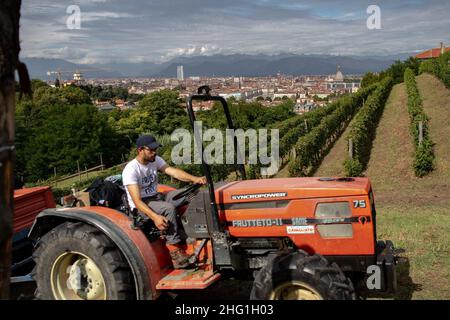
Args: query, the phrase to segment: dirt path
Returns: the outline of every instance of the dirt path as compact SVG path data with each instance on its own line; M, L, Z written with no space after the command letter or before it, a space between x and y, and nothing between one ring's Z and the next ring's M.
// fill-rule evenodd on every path
M288 162L281 168L280 168L278 172L275 176L275 178L285 178L290 177L289 172L289 162Z
M414 179L414 175L412 167L414 148L409 130L410 121L407 109L407 96L405 86L403 83L394 86L389 97L377 129L366 174L371 180L377 194L384 193L389 194L400 189L405 179L409 180Z

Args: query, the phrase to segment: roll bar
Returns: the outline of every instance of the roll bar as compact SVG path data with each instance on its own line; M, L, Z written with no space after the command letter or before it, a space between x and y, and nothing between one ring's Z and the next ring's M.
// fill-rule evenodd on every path
M234 130L234 127L227 102L223 97L210 95L211 88L205 84L197 89L197 94L190 95L187 100L187 109L192 129L194 132L194 139L198 142L197 145L203 147L202 139L199 135L199 132L194 131L195 115L193 109L193 101L197 100L200 101L218 101L222 104L227 121L228 128ZM209 166L204 159L203 153L199 150L201 157L201 161L203 173L207 179L210 199L211 208L213 215L212 224L213 231L221 231L218 216L217 205L215 197L214 187ZM236 160L236 165L237 169L241 174L242 179L246 179L245 168L243 164L238 164ZM238 152L237 138L234 134L234 150Z

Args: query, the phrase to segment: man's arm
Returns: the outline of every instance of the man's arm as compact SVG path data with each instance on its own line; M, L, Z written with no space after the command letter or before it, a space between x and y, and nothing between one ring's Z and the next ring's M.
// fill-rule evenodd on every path
M140 194L139 186L136 184L132 185L126 185L126 187L131 197L133 202L138 210L139 211L145 214L154 221L156 227L160 230L164 230L168 228L168 222L166 218L162 216L157 214L146 205L142 200Z
M178 180L185 182L190 182L194 183L205 184L207 183L206 178L207 177L200 177L194 176L180 169L166 165L159 170L170 176Z

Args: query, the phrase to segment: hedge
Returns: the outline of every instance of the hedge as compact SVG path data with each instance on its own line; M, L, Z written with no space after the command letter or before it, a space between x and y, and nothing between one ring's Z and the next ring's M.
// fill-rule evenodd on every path
M413 164L414 171L416 176L423 177L434 169L434 160L433 143L429 135L428 118L423 110L422 101L417 85L414 74L411 69L407 69L404 75L404 79L408 96L408 111L410 118L410 132L413 138L415 148L415 152ZM423 140L421 144L419 142L419 122L422 122L423 126Z
M313 173L330 147L339 137L369 94L375 89L375 86L371 86L361 90L355 94L340 99L332 112L324 117L317 126L305 135L300 138L295 145L295 150L296 156L294 160L289 163L289 172L291 176L307 176Z
M280 157L284 158L291 150L300 137L304 135L313 128L320 124L320 122L325 116L329 114L339 106L339 101L331 103L323 107L317 108L309 112L303 114L297 117L297 121L293 123L289 123L289 129L286 133L280 130Z
M279 130L279 157L283 164L293 147L300 137L304 135L313 128L318 125L323 118L324 117L332 112L339 104L339 102L334 102L322 107L314 109L313 110L303 114L295 116L284 121L277 123L270 128ZM251 179L261 178L260 170L262 166L260 163L256 164L248 165L248 177ZM266 152L266 154L270 154L270 140L269 142L268 151L264 150L259 151ZM267 165L264 165L265 168Z
M370 155L373 140L378 123L384 109L385 104L393 84L393 80L391 77L387 77L380 82L377 88L369 97L362 108L359 111L350 127L349 133L346 138L348 146L351 139L353 143L353 154L351 158L348 155L343 164L346 176L361 176L367 165Z

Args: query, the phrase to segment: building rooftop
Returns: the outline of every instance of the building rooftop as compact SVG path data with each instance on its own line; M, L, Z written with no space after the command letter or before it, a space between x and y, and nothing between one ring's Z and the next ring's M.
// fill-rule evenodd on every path
M446 48L441 42L441 47L430 49L420 53L415 56L415 58L420 59L427 59L436 58L440 56L443 53L450 51L450 47L448 47Z

